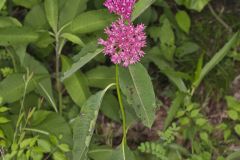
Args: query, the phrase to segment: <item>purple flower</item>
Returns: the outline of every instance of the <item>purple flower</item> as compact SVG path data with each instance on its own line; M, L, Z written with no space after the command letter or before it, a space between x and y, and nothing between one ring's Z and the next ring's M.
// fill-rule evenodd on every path
M146 46L146 36L144 31L145 27L143 24L137 25L136 27L130 22L127 24L125 24L123 19L120 19L115 22L113 22L111 26L105 29L105 32L108 36L107 40L99 39L98 43L104 46L104 54L110 56L111 60L114 64L121 64L125 67L126 67L131 64L133 64L139 61L141 57L143 57L145 53L141 49Z
M133 9L134 3L135 5L136 0L106 0L104 4L104 6L106 6L112 14L113 11L114 13L119 15L126 20L130 20Z

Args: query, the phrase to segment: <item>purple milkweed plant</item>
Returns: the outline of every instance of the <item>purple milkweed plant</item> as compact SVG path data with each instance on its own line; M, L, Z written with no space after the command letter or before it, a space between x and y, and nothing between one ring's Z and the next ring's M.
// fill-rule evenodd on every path
M98 43L104 46L104 54L109 56L111 60L114 64L120 64L125 67L129 67L128 66L137 62L140 61L141 57L143 57L145 53L143 52L142 48L146 46L146 35L144 31L145 27L144 24L140 24L136 26L135 27L131 21L130 21L133 8L134 5L136 0L105 0L107 1L103 4L110 10L108 11L113 12L121 16L121 18L111 24L111 26L106 28L105 32L108 36L107 40L104 40L100 38Z

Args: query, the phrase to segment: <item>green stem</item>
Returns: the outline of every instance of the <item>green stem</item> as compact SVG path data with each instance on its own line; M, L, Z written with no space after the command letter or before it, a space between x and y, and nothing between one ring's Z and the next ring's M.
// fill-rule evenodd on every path
M210 3L209 2L208 7L209 9L212 14L220 24L224 26L228 31L230 33L232 33L232 28L222 19L221 18L218 14L217 16L217 14L214 10Z
M127 133L126 128L126 117L124 108L121 95L120 91L119 78L119 69L117 64L116 66L116 82L117 94L120 107L122 117L122 121L123 125L122 123L123 135L123 140L122 140L124 145L128 144L127 143L126 136Z
M17 141L16 138L19 131L21 134L22 129L21 126L19 126L21 122L22 117L21 116L21 115L23 111L25 100L26 95L27 93L27 89L29 84L32 79L33 75L32 72L30 75L28 68L27 70L26 77L22 77L24 78L24 84L25 82L24 87L23 97L22 99L20 108L18 117L17 122L15 129L14 135L13 138L13 143Z
M62 97L61 88L60 73L60 61L61 49L59 39L59 35L57 32L55 35L55 39L56 47L55 45L56 59L55 69L56 75L56 87L58 94L58 101L59 111L61 115L62 113Z

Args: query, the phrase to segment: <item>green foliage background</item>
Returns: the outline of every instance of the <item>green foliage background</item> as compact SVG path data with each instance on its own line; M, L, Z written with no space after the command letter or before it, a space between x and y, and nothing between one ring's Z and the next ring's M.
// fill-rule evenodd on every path
M146 160L236 160L240 159L239 142L240 130L240 40L239 1L213 0L138 0L134 8L132 19L134 24L144 23L146 27L147 39L146 55L140 62L127 68L115 66L103 55L101 46L97 45L98 38L105 37L104 28L111 24L118 17L109 13L103 5L104 0L0 0L0 159L5 160Z

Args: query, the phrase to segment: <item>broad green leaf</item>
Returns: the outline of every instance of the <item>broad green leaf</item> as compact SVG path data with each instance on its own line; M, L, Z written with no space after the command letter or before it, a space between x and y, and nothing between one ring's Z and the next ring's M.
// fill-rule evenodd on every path
M8 123L9 121L10 120L5 117L1 117L0 115L0 124Z
M11 103L16 101L22 98L25 86L25 83L23 77L25 75L21 74L12 74L10 75L2 81L0 83L0 97L4 98L3 99L3 103ZM30 81L30 83L27 88L27 93L31 91L35 88L33 81Z
M138 17L147 9L156 1L154 0L140 0L135 4L134 9L132 16L132 21L133 21Z
M69 125L63 117L58 114L54 112L39 110L40 111L36 111L33 115L33 118L31 122L32 125L30 126L34 129L36 129L47 132L57 137L62 136L61 143L64 143L70 145L68 146L72 146L72 133L71 129ZM42 118L40 122L38 118Z
M198 80L201 74L203 63L203 55L202 53L198 60L197 67L196 68L194 77L194 81Z
M237 120L239 117L238 113L236 112L238 111L232 110L228 110L227 113L229 117L233 120Z
M150 37L154 39L155 43L156 42L161 38L160 28L162 27L156 26L150 26L147 28L147 32L148 32Z
M182 154L182 155L189 156L190 153L189 152L184 146L174 143L173 144L169 144L169 148L171 148L171 149L176 151Z
M69 40L69 41L79 45L83 47L84 45L85 47L85 45L81 39L77 36L73 34L69 33L65 33L61 34L61 38L62 37L66 39Z
M39 56L44 57L46 57L51 53L52 49L50 46L55 42L55 41L54 37L51 36L47 30L45 31L40 32L39 38L35 43L34 41L34 45L36 45L37 49L36 47L36 51L38 54L42 54ZM35 46L34 47L35 49Z
M115 67L114 67L99 66L91 70L86 73L86 78L87 76L89 86L99 88L104 88L111 83L114 83L115 81Z
M6 0L1 0L0 3L0 12L3 7L4 7Z
M159 30L161 44L160 45L162 51L164 56L167 60L172 61L176 46L175 48L175 36L171 25L169 20L167 18L163 18L162 26L160 28L160 32Z
M133 154L127 146L124 147L124 153L123 150L122 145L120 145L117 149L113 149L105 147L100 147L92 149L88 152L89 157L90 157L94 160L135 160L135 158Z
M187 41L188 42L184 42L181 46L176 49L176 51L175 55L180 58L181 58L195 52L199 50L200 47L196 43Z
M237 124L234 128L235 132L239 135L240 135L240 124Z
M153 22L157 21L157 14L155 10L151 8L153 7L149 6L139 17L139 18L135 20L135 24L142 23L146 25L147 26L149 26L151 22Z
M27 26L29 26L35 29L48 29L49 27L49 26L45 13L44 6L40 4L35 6L27 13L26 17L25 15L24 24Z
M0 129L0 138L3 139L5 138L3 130Z
M164 17L162 21L162 27L161 25L159 33L160 39L162 44L173 45L175 44L175 37L170 21L166 18Z
M104 9L105 10L98 10L88 11L81 14L74 19L69 28L74 33L90 33L95 31L102 30L112 22L116 19L114 15L109 13L108 11Z
M58 17L59 19L58 11L59 13L58 8L58 0L45 0L44 4L46 16L49 24L52 28L55 33L57 32L58 28Z
M104 97L101 107L101 109L100 107L102 113L109 118L118 122L120 122L120 112L119 107L120 109L119 104L117 98L112 94L106 94Z
M53 97L51 79L47 69L39 62L31 56L26 52L26 46L22 46L22 45L20 46L14 46L15 52L12 54L16 54L16 55L19 59L21 63L21 66L28 70L35 75L42 75L43 78L39 81L38 82L34 81L36 85L37 89L36 91L41 95L52 105L56 112L57 112L57 109L55 101Z
M44 111L36 111L33 115L31 124L32 126L36 126L42 123L47 117L52 112Z
M88 152L88 156L94 160L110 160L110 159L112 156L114 152L115 151L111 148L107 147L101 147L100 145L100 147L92 149L91 148Z
M152 83L149 75L147 71L144 66L139 63L138 64L132 65L127 69L125 68L120 68L119 76L120 78L120 84L122 92L124 93L127 98L128 103L133 107L136 113L141 120L142 120L143 124L150 128L151 128L152 125L155 118L156 105L156 101Z
M164 130L167 129L167 128L171 123L175 117L176 113L177 115L178 110L180 107L184 99L185 95L182 93L178 93L176 96L176 97L173 101L168 111L167 116L164 122Z
M178 11L176 15L176 20L179 26L184 32L189 33L190 28L191 24L191 20L188 14L186 13L188 12L182 11Z
M58 145L58 148L64 152L69 152L70 150L69 146L66 144L62 144Z
M87 158L87 154L95 126L98 114L103 98L106 92L113 84L111 84L103 90L98 92L90 97L85 103L81 109L81 113L79 117L77 117L73 123L73 143L74 141L72 154L73 156L73 160L84 160Z
M25 44L36 41L38 38L38 34L30 29L23 27L25 28L13 27L9 27L5 28L0 28L0 45L18 44Z
M207 5L210 0L175 0L177 4L182 5L183 5L189 9L192 9L200 12L200 10L201 12L203 8Z
M127 145L123 145L123 141L122 143L118 148L114 150L112 155L110 159L108 160L136 160L134 155L132 151L131 151Z
M53 95L51 79L50 75L47 69L38 61L32 57L28 54L26 54L24 61L24 65L25 67L31 69L29 70L35 74L43 75L45 77L37 83L37 92L45 98L52 106L57 113L57 109L55 100Z
M91 41L91 42L86 44L81 50L78 54L74 55L72 59L73 59L74 62L78 61L80 58L86 55L91 52L92 53L96 51L98 47L98 45L96 41Z
M23 7L30 8L40 2L42 0L13 0L13 1L16 5L23 6Z
M187 88L185 84L182 79L178 76L177 75L173 68L171 68L171 66L164 61L158 57L154 56L149 56L150 60L154 62L156 66L160 69L160 73L161 72L167 76L172 83L174 83L180 91L185 93L187 92Z
M193 84L193 85L195 88L198 87L198 86L205 77L215 66L219 64L222 60L229 52L231 48L235 45L238 40L239 36L239 32L237 32L237 33L233 35L231 39L226 43L222 49L215 54L212 58L203 68L200 75L199 79L196 80Z
M36 143L37 139L37 137L33 137L35 138L27 138L23 140L20 144L20 148L23 149L27 147L27 146L32 147L32 145Z
M195 121L196 125L197 125L201 127L207 123L207 120L204 118L200 118L196 119L196 123Z
M236 151L232 153L227 156L225 160L238 160L240 157L240 151Z
M60 26L62 26L73 20L73 18L75 18L77 14L81 13L83 11L87 8L87 4L88 0L65 0L64 6L63 7L60 11L60 15L59 20Z
M64 74L61 80L64 81L65 79L69 77L82 67L95 57L102 52L102 49L98 49L94 52L91 52L87 54L80 58L77 62L73 63L73 64L70 69L65 72L64 73Z
M83 104L87 99L90 95L90 92L88 86L87 88L87 83L85 78L82 72L76 72L76 73L72 75L68 78L63 81L65 87L70 96L76 104L77 104L80 108ZM62 70L63 72L70 68L72 64L71 60L64 56L61 57L62 61Z
M24 67L29 68L27 67L29 66L25 65L24 61L27 63L29 63L28 59L26 62L25 60L27 52L26 53L27 45L14 45L13 48L13 50L11 50L12 53L16 55L19 60L21 67Z
M43 149L43 152L48 153L46 152L51 152L51 145L49 141L47 140L42 139L38 139L37 141L38 147L40 147L42 151Z
M0 17L0 28L10 27L14 26L19 27L23 26L22 25L18 20L12 17Z
M67 160L67 158L64 153L57 151L58 152L54 152L53 155L53 160Z
M7 107L0 107L0 113L7 112L5 111L11 110Z
M228 108L231 109L235 110L239 112L240 112L240 101L235 98L236 97L230 96L226 96L225 99L226 99Z

